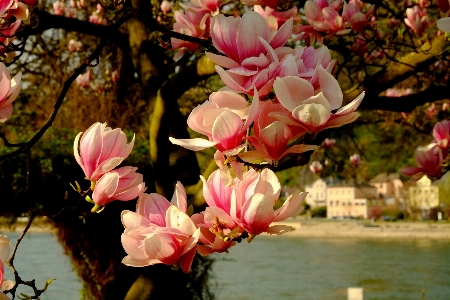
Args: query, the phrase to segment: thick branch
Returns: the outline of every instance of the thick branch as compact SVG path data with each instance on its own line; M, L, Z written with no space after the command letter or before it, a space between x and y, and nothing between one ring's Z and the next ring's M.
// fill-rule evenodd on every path
M173 127L175 123L180 121L180 116L177 117L178 107L177 101L189 88L193 87L203 80L215 73L214 65L205 55L199 60L164 83L158 93L150 124L150 149L151 159L155 176L155 183L157 192L164 195L169 196L173 193L174 174L172 174L170 166L169 157L172 146L168 139L171 127Z
M392 97L378 96L375 94L366 94L365 97L360 106L361 109L372 110L381 110L401 112L409 112L413 110L417 107L429 102L450 98L449 87L447 86L435 86L423 91L410 95L399 97Z
M414 52L406 54L396 62L392 62L387 65L385 69L377 73L364 83L365 84L345 93L345 102L349 102L356 98L361 92L366 91L366 95L372 94L376 97L380 93L415 74L419 71L427 67L432 63L437 60L437 56L441 55L444 51L444 46L446 42L443 37L436 37L429 43L425 43L421 48L419 52Z

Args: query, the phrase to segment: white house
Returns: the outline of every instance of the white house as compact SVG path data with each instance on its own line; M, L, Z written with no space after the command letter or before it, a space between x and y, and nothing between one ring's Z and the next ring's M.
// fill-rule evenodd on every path
M327 187L327 183L322 179L317 179L317 180L312 183L313 184L307 185L305 187L305 192L309 192L306 198L306 203L312 208L323 206L326 206Z

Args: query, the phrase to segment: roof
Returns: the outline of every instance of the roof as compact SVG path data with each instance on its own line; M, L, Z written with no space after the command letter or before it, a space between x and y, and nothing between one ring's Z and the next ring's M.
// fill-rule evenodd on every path
M389 182L396 179L400 179L400 174L396 173L382 173L377 175L368 182L373 183L384 183Z

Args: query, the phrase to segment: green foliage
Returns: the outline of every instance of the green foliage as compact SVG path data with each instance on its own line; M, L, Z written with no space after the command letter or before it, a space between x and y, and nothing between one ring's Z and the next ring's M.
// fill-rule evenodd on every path
M311 210L311 216L313 217L317 217L326 218L327 214L327 207L325 206L319 206L321 207L317 207Z

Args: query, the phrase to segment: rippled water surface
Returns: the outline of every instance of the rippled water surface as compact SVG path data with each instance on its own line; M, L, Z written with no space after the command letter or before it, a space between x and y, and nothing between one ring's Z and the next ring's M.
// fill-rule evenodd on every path
M53 234L38 233L40 234L27 234L24 238L19 246L14 263L22 279L27 280L36 279L36 286L40 289L44 287L45 281L52 278L56 278L56 280L50 284L47 291L39 298L42 300L75 300L80 299L81 281L73 269L68 256L64 255L63 249ZM6 235L11 239L11 249L20 235L16 233L7 233ZM30 288L21 286L18 291L30 295L35 295ZM5 266L5 278L13 280L13 275L9 268Z
M262 300L283 299L347 299L347 287L364 287L364 300L386 299L411 300L415 299L442 300L450 299L450 241L416 240L379 240L267 237L256 237L250 244L239 245L230 250L230 254L217 256L228 261L218 261L215 268L216 279L219 285L217 295L219 300L254 299Z
M215 255L220 259L215 266L216 281L218 285L215 290L218 300L283 300L304 299L308 300L337 299L346 299L347 287L364 287L364 300L386 299L393 300L421 300L423 292L425 300L450 300L450 241L418 240L381 240L271 237L258 236L249 244L245 242L231 249L229 254ZM41 298L43 300L71 300L80 299L81 282L73 270L69 259L64 253L55 236L50 234L31 234L26 236L17 253L16 264L20 274L25 280L36 279L38 287L42 287L45 281L53 277L58 278ZM18 238L18 234L7 234L13 242ZM11 273L8 268L5 278L12 279ZM23 287L22 292L31 292Z

